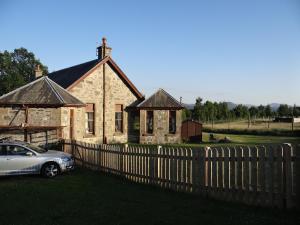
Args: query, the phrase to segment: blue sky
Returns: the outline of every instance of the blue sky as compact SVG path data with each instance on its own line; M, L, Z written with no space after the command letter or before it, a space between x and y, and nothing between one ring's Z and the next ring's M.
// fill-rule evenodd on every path
M96 58L96 47L102 36L107 37L108 43L113 49L112 55L114 59L137 87L147 96L160 87L165 89L177 98L182 96L184 102L193 103L197 96L214 101L232 101L236 103L254 104L283 103L300 105L300 0L251 0L161 1L87 1L24 1L0 0L0 51L9 50L20 47L24 47L35 53L38 58L52 71L88 61Z

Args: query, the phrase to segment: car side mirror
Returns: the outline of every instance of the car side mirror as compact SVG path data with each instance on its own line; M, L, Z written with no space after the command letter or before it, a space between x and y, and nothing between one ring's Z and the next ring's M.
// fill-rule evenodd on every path
M29 157L33 156L33 153L29 151L27 153L26 151L26 156L30 156Z

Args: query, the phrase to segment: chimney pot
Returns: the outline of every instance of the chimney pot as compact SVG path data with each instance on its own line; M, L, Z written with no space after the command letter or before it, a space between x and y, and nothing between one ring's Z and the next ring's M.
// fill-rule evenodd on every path
M36 79L42 76L43 74L42 69L41 71L39 63L36 67L35 72L35 77Z
M106 42L107 40L104 36L102 39L102 46L106 46Z
M98 47L97 46L97 51L98 59L101 60L105 57L108 56L112 55L111 54L111 50L112 50L111 48L107 46L107 40L104 36L102 39L102 45Z

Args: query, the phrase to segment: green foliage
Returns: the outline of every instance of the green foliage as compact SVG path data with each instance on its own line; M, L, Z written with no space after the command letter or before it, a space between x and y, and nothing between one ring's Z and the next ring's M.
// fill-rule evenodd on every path
M295 117L299 117L300 115L300 108L296 107L296 105L294 105L292 111L292 115Z
M240 104L236 106L233 110L235 114L236 118L247 118L249 115L248 107L244 105Z
M252 105L249 109L250 117L253 118L257 116L258 115L258 111L257 107L253 106Z
M203 104L202 102L202 98L198 97L195 104L194 108L191 113L193 115L191 115L194 120L205 122L213 122L217 120L226 120L230 118L231 116L227 103L223 102L219 103L215 102L207 101Z
M33 53L24 48L16 49L12 52L5 51L0 53L0 96L13 90L21 86L34 80L35 78L35 69L37 65L39 65L44 75L48 73L48 68L38 60Z
M286 104L281 104L278 109L277 112L279 116L286 116L290 115L290 111L288 105Z
M182 119L183 121L187 119L190 119L192 115L191 111L187 109L183 109L182 112Z
M196 100L196 101L192 114L193 119L198 120L196 121L201 121L202 119L202 113L203 115L202 106L202 98L198 97Z
M272 117L279 116L284 116L289 117L293 116L296 117L300 116L300 108L295 106L291 107L285 104L280 105L277 111L273 111L270 105L262 106L264 105L259 105L258 107L254 106L249 107L245 105L239 104L234 109L229 110L227 102L215 102L207 101L203 103L203 98L198 97L194 106L193 110L185 110L185 116L189 111L192 115L192 118L201 122L214 124L216 122L230 122L230 121L247 119L249 122L249 127L252 122L259 118L267 118L271 119Z
M270 118L271 117L273 113L272 114L272 110L270 105L268 105L264 108L264 112L265 116L266 116Z

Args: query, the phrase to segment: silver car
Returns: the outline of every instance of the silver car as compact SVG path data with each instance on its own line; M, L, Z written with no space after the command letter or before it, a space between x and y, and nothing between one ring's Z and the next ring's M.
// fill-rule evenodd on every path
M44 176L49 178L54 177L63 172L74 169L74 159L70 154L58 151L50 150L46 150L42 148L35 146L25 142L13 141L0 141L0 176L14 175L33 174L40 174Z

